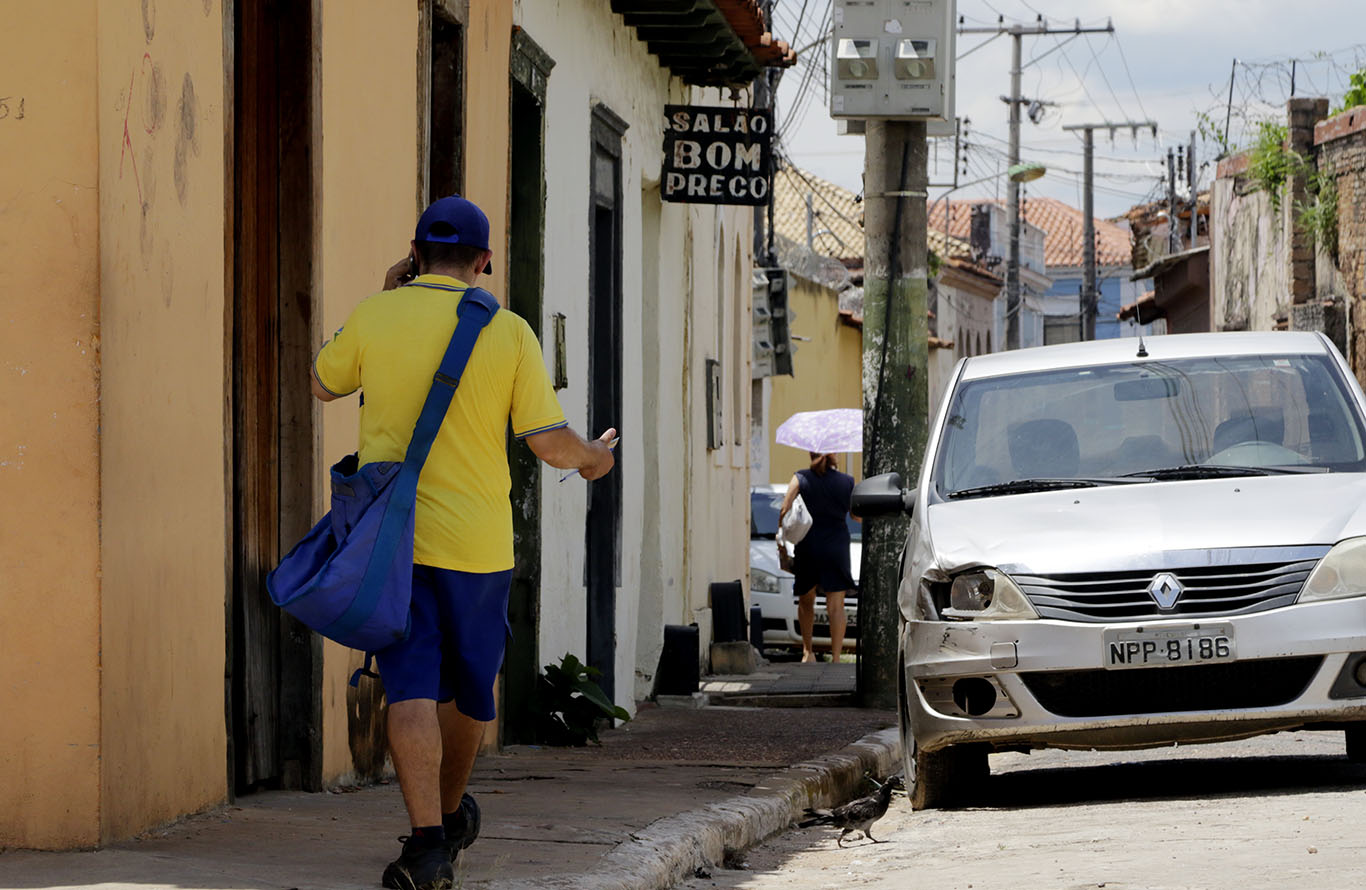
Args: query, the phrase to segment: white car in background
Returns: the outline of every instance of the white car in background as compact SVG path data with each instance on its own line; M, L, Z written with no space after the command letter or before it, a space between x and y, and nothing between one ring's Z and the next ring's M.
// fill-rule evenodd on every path
M750 553L751 603L760 607L763 617L763 638L765 647L800 647L802 642L798 625L794 576L780 567L775 536L777 531L779 511L786 491L786 484L774 484L750 488ZM817 593L812 647L828 650L830 646L828 615L825 597ZM845 651L856 650L858 632L857 623L858 597L856 589L845 596L844 606L847 623ZM851 574L857 585L861 558L861 526L851 519L849 523L851 534Z

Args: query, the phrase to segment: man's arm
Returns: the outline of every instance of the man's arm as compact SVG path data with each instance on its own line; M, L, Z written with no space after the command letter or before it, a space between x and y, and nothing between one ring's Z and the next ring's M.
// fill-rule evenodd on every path
M528 436L524 440L538 458L551 466L562 469L577 469L585 479L590 480L602 477L613 468L615 460L608 443L617 437L616 429L609 429L597 440L587 440L569 427L561 427L556 429Z
M323 387L316 376L316 371L311 370L310 375L311 391L313 396L323 402L329 402L337 399L339 396L330 392Z

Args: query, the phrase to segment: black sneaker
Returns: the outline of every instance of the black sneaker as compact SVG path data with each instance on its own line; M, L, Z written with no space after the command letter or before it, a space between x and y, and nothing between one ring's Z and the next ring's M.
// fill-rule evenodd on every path
M447 830L447 845L450 861L455 862L461 850L469 847L477 838L480 832L481 816L478 804L469 793L465 793L462 797L457 815L460 825L454 830Z
M391 890L450 890L454 881L454 869L445 845L429 846L420 846L409 835L398 838L404 843L402 854L387 866L382 877L382 886Z

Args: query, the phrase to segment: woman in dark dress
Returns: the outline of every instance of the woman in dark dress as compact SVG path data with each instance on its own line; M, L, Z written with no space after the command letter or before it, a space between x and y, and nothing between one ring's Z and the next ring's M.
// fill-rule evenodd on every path
M816 661L812 645L815 599L818 590L825 594L830 632L832 661L839 661L846 627L844 607L845 593L854 587L850 569L850 537L846 518L849 514L854 478L836 469L836 455L810 453L811 468L799 471L791 478L780 512L780 521L788 512L799 493L813 520L812 527L796 546L794 559L795 589L798 593L798 622L803 642L803 662Z

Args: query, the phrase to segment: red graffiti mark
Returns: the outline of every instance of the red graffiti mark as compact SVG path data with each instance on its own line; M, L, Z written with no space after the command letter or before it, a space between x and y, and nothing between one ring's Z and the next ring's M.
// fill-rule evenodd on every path
M139 198L139 204L142 205L142 195L137 167L137 163L134 148L128 126L128 120L133 102L133 87L137 72L136 67L130 75L130 86L127 97L123 125L123 131L119 172L119 178L123 179L123 165L125 156L131 156L133 160L132 167Z

